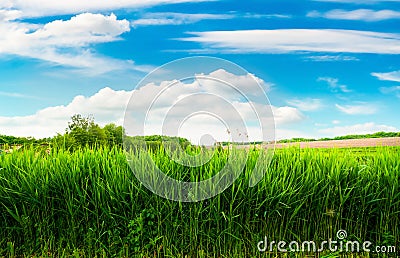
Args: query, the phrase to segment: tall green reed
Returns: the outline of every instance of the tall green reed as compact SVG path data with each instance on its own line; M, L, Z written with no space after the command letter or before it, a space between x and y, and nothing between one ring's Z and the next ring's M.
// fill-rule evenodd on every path
M255 187L248 186L258 150L251 152L243 171L233 185L215 197L195 203L180 203L164 199L152 193L138 180L129 168L124 151L118 148L99 147L95 149L85 148L71 152L57 147L49 153L28 147L14 153L0 156L0 255L10 255L10 242L16 254L57 255L77 253L82 256L160 256L233 256L259 256L256 244L266 236L270 239L283 240L311 240L320 241L334 238L339 229L347 230L350 239L368 240L378 244L399 245L400 183L400 148L350 149L332 149L326 150L289 148L277 150L270 166L265 168L265 176ZM226 163L229 156L228 150L218 150L204 166L191 168L177 164L163 151L149 152L153 162L171 177L188 181L194 181L208 178L217 173ZM139 170L147 169L149 165L143 157L149 153L140 152L133 155ZM245 157L246 152L239 152L239 158Z

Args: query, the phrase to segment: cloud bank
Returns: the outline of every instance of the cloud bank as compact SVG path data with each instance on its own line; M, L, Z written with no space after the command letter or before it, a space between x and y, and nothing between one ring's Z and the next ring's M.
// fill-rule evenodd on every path
M71 116L78 113L85 115L91 114L101 126L112 122L123 125L125 110L131 97L135 94L135 102L130 107L142 114L147 107L146 96L159 92L161 87L169 85L172 81L164 81L160 83L149 83L139 89L130 91L116 90L106 87L100 90L92 96L76 96L69 104L45 108L29 116L7 117L0 117L0 134L20 136L32 136L39 138L54 136L57 132L63 133ZM178 117L186 112L188 108L201 110L205 108L212 110L223 116L228 117L233 113L226 109L218 102L203 97L185 102L185 98L193 93L204 92L212 92L227 99L231 106L240 113L249 124L249 134L258 126L253 121L259 119L270 119L270 117L262 117L258 118L251 114L252 110L250 104L257 105L261 108L271 108L274 114L275 122L279 126L300 122L305 118L300 110L294 107L284 106L280 107L270 106L264 103L249 103L242 99L237 98L238 94L230 92L226 89L221 89L212 81L207 81L200 78L190 83L176 83L176 87L164 92L162 98L151 108L150 133L160 133L159 126L171 108L175 108L175 113L168 118L173 122L183 122L181 121L174 121L174 117ZM190 120L189 126L183 126L181 135L196 142L205 130L215 134L215 138L223 139L227 137L226 130L221 128L221 124L214 119L208 120L201 116L197 116ZM246 90L246 83L254 83L254 75L234 75L221 69L206 75L225 77L227 82L232 81L239 83ZM255 77L256 81L263 83L261 79ZM232 134L237 132L232 128Z

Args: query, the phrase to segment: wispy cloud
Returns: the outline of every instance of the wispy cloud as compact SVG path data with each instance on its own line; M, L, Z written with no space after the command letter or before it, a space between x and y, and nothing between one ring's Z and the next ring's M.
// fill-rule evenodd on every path
M396 97L400 98L400 86L393 86L391 87L383 87L379 88L380 92L384 94L394 94Z
M135 27L141 26L162 25L175 25L190 24L205 20L219 20L239 18L250 19L273 19L275 18L280 19L291 18L291 15L277 14L268 14L246 13L242 14L237 12L232 12L221 14L199 13L185 13L163 12L158 13L146 13L138 19L131 21L131 25Z
M320 55L316 56L309 56L305 57L305 59L317 62L331 62L350 61L361 61L357 57L340 55Z
M242 15L238 14L237 17L242 18L248 18L261 19L265 18L266 19L271 19L275 18L282 19L288 19L293 17L291 15L283 14L264 14L250 13L246 13Z
M287 104L291 106L297 107L299 110L304 111L315 111L319 109L323 106L322 103L323 102L319 99L306 98L306 99L299 100L301 99L294 99L286 101Z
M365 103L360 103L356 105L341 105L337 104L335 105L338 110L346 114L351 115L366 115L375 114L378 110L376 106L371 104Z
M380 90L381 92L386 94L389 93L400 91L400 86L395 86L391 87L381 87Z
M178 39L180 40L199 43L206 47L229 53L282 53L305 52L356 53L396 54L400 54L400 34L392 33L386 33L367 31L346 30L334 29L278 29L276 30L252 30L220 31L190 32L188 33L195 36Z
M374 72L376 73L371 73L371 75L376 77L380 80L387 81L391 81L400 82L400 70L398 71L396 71L384 73L380 73Z
M114 11L122 9L135 9L160 5L183 3L190 3L210 1L213 0L121 0L117 1L103 0L84 0L86 1L78 0L59 1L49 0L31 0L27 1L23 0L5 0L0 3L0 9L17 10L21 11L21 17L38 17L71 14L77 14L87 12L110 11Z
M0 95L2 96L16 98L33 99L40 99L39 97L35 96L27 95L19 93L14 92L10 92L0 91Z
M322 81L327 83L331 91L337 93L335 92L339 92L348 93L352 91L349 89L348 89L347 85L341 84L339 83L339 79L330 77L320 77L316 80L318 81Z
M312 11L307 14L307 17L320 18L332 19L341 20L357 20L362 21L373 22L392 19L400 19L400 12L391 10L379 10L379 11L368 9L361 9L348 11L348 10L335 9L324 13L317 11Z
M214 14L198 13L194 14L184 13L176 13L168 12L166 13L147 13L139 19L132 21L131 24L133 26L138 26L161 25L175 25L188 24L198 22L204 20L212 20L231 19L235 17L233 14Z

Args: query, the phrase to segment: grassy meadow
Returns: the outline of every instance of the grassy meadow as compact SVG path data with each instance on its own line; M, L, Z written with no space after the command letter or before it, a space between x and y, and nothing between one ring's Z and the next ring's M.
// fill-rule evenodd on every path
M400 247L400 147L386 147L358 149L300 149L294 147L276 150L270 166L265 169L265 177L254 187L249 187L247 182L259 151L251 151L243 172L231 187L213 198L194 203L184 203L167 200L152 193L141 184L130 169L124 151L117 147L85 148L73 151L53 148L50 153L34 147L26 147L12 153L0 155L0 256L29 257L254 257L278 256L273 253L259 253L256 244L267 236L270 240L301 241L321 241L335 238L338 230L343 229L347 231L349 240L371 241L375 245L392 245ZM172 177L186 180L203 179L218 172L225 164L229 150L219 150L203 168L190 168L174 164L163 151L155 151L150 153L154 162L164 171L169 172ZM134 158L139 169L148 167L141 153L135 153ZM340 252L331 254L325 251L324 255L335 258ZM292 258L295 254L285 254ZM306 254L296 254L301 257Z

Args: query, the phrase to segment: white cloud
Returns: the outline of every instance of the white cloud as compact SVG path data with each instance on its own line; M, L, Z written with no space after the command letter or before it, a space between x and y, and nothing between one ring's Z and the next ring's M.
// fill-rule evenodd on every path
M199 13L195 14L183 13L146 13L142 18L132 21L131 24L133 26L138 26L161 25L175 25L188 24L198 22L202 20L213 20L230 19L236 17L231 14L211 14Z
M22 13L21 11L15 10L10 10L0 9L0 21L4 21L3 22L7 21L11 21L21 17ZM1 5L0 7L1 9Z
M278 126L286 124L294 123L302 121L305 119L304 115L297 109L296 108L284 106L285 107L272 107L272 110L274 115L274 119L275 121Z
M308 56L304 58L306 59L318 62L328 62L345 61L358 61L360 60L356 57L351 56L335 55L320 55L316 56Z
M120 60L102 56L94 52L90 45L121 40L120 35L130 30L129 22L126 20L118 20L114 14L107 16L100 14L84 13L75 16L68 20L56 20L43 25L39 24L32 24L20 22L6 22L0 23L0 54L7 55L15 55L43 60L56 65L60 65L75 68L84 69L94 74L102 73L114 70L127 69L146 70L146 67L135 66L132 61Z
M199 111L208 111L215 114L233 127L231 137L235 134L234 128L238 130L242 138L246 135L239 125L242 118L248 129L249 140L260 138L258 133L259 121L272 123L272 114L267 112L258 115L254 113L254 107L258 110L272 110L275 122L279 126L303 121L304 117L298 109L286 106L280 107L270 106L266 103L248 102L239 99L240 94L228 86L233 93L226 94L228 90L222 90L215 87L215 82L201 79L185 83L177 81L164 81L158 84L149 83L136 90L130 91L118 91L107 87L102 89L91 97L77 96L67 105L48 107L28 116L10 117L0 117L0 134L5 134L19 136L33 136L38 138L53 136L57 132L63 133L71 116L77 113L85 115L92 114L100 125L112 122L122 125L126 107L131 97L135 97L129 106L128 114L132 114L132 120L127 121L128 125L127 132L133 131L137 132L143 129L143 125L134 122L140 121L140 117L147 115L148 121L145 132L151 134L155 133L159 134L163 132L163 124L168 132L173 129L180 128L181 135L197 142L203 134L206 129L217 139L227 140L228 135L219 121L216 117L205 119L203 114L188 119L192 126L181 126L187 115ZM245 76L241 75L237 76L235 81L234 75L222 70L218 70L209 74L212 78L218 75L229 80L238 82L244 90L249 88L248 84L254 84L254 75ZM194 94L205 93L199 97ZM257 82L262 80L256 77ZM152 100L152 96L158 97Z
M357 105L341 105L337 104L335 105L338 110L346 114L351 115L364 115L375 114L378 110L376 106L371 104L365 103L361 103Z
M338 120L334 120L333 119L332 124L340 124L342 122Z
M391 10L379 10L379 11L368 9L360 9L348 11L348 10L335 9L324 13L317 11L312 11L307 14L307 17L320 18L320 17L328 19L347 20L356 20L372 22L393 19L400 19L400 12Z
M121 9L136 9L158 5L181 3L202 2L206 0L120 0L116 1L104 0L71 0L65 1L43 0L31 0L27 1L23 0L7 0L0 3L0 8L18 10L22 12L24 17L38 17L81 13L88 12L109 11L113 11Z
M54 136L58 132L63 133L72 115L79 113L87 115L92 114L95 116L96 122L103 125L109 122L113 122L122 123L124 109L132 92L124 91L115 91L109 88L104 88L97 93L90 97L77 96L67 105L49 107L38 111L34 114L27 116L5 117L0 117L0 134L20 136L33 136L39 138Z
M323 81L327 83L329 87L332 92L337 92L339 91L345 93L351 92L346 85L340 84L339 83L339 79L330 77L320 77L316 80L319 81Z
M254 75L249 73L244 75L236 75L228 72L223 69L219 69L208 74L204 78L204 74L198 74L195 76L197 81L204 87L206 91L215 92L227 97L235 95L237 99L242 99L249 96L257 97L257 94L259 94L258 85L266 92L270 90L273 85L272 83L268 83ZM231 85L231 87L221 87L221 82L227 85ZM239 94L236 90L240 90L243 94ZM215 80L210 80L210 78L215 78Z
M195 36L178 39L183 41L196 42L204 45L208 48L230 53L280 53L303 52L321 52L344 53L366 53L389 54L400 54L400 34L392 33L384 33L368 31L345 30L335 29L278 29L274 30L248 30L224 31L189 32Z
M362 134L370 134L383 131L388 132L395 132L399 130L395 127L387 125L380 124L376 124L372 122L368 123L351 125L347 126L339 126L331 128L321 129L320 128L319 133L321 133L327 136L327 137L331 137L347 135Z
M215 114L231 128L238 129L243 138L245 129L249 131L249 139L260 140L260 135L256 133L260 121L272 127L273 117L277 125L301 122L304 118L300 111L292 107L279 107L269 106L266 102L258 101L265 88L261 92L258 84L267 84L260 79L251 74L241 75L235 75L221 69L207 74L197 74L193 80L186 83L175 81L165 81L157 85L153 83L147 84L136 91L133 100L129 106L129 118L127 132L131 134L158 134L162 132L162 125L167 131L174 130L182 125L179 124L192 114L200 110L209 114ZM228 140L224 129L213 130L217 125L207 119L203 118L197 121L199 125L184 133L185 137L189 138L196 142L202 135L198 130L206 125L218 140ZM135 125L141 124L145 113L148 123L145 130ZM244 122L247 128L242 128ZM211 121L216 120L211 116ZM151 106L150 111L146 108ZM165 133L170 135L174 133ZM162 94L158 94L161 90Z
M292 106L296 107L300 110L305 111L314 111L319 109L323 106L321 100L319 99L314 99L308 98L306 99L300 100L298 99L288 100L286 103Z
M88 75L95 75L115 70L135 70L149 72L153 67L136 65L132 60L119 60L97 54L92 45L100 43L104 43L121 40L120 36L130 30L130 23L126 20L120 20L114 15L93 14L93 12L106 12L124 9L134 9L159 5L193 2L201 2L205 0L120 0L116 1L102 0L74 0L64 1L42 0L2 0L0 4L0 55L17 55L23 57L43 60L53 65L59 65L73 68ZM59 15L77 15L68 20L57 20L44 24L34 24L20 21L33 17L56 16Z
M27 35L27 38L33 40L41 40L41 43L46 45L62 47L75 47L86 46L90 44L110 42L115 41L120 39L119 36L124 33L130 31L129 22L126 20L117 20L117 17L113 14L107 16L100 14L85 13L74 16L69 20L56 20L46 24L41 28Z
M371 75L377 77L379 80L390 81L400 82L400 69L399 71L395 71L386 73L371 73Z

